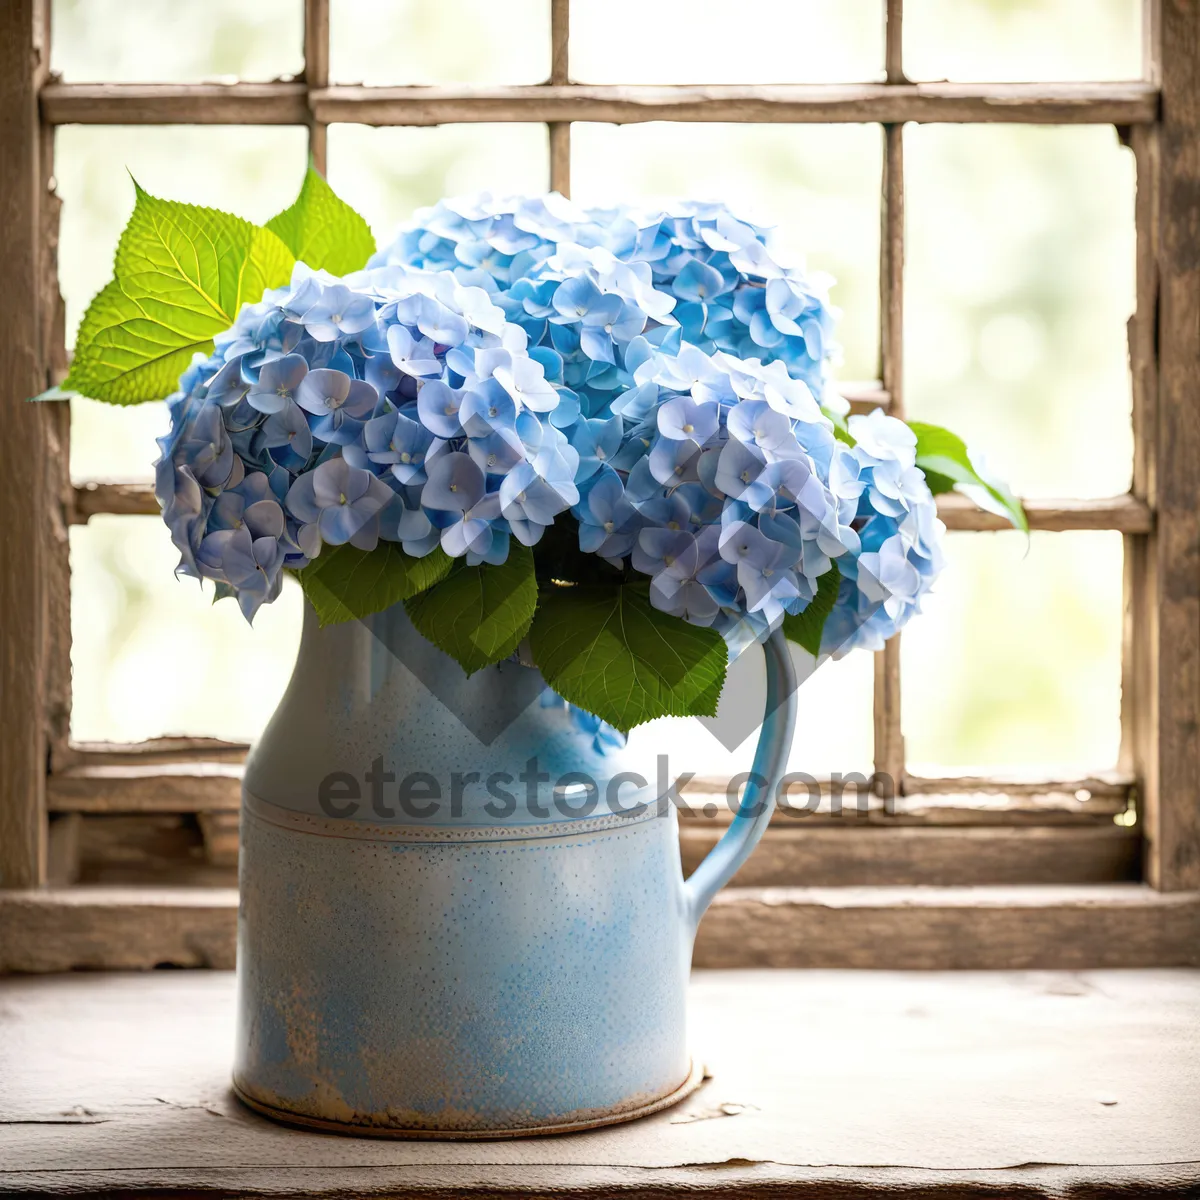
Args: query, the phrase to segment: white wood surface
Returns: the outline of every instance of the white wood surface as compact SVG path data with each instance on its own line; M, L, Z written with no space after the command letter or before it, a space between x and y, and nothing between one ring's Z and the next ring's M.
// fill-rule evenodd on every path
M712 1071L712 1080L680 1107L631 1125L551 1139L476 1143L387 1142L293 1131L242 1109L227 1089L233 1027L233 977L224 971L19 977L0 980L0 1193L81 1195L148 1190L157 1194L313 1195L547 1194L662 1196L676 1190L727 1195L937 1195L1060 1196L1077 1188L1088 1196L1200 1195L1200 970L954 973L821 971L697 972L692 989L693 1043Z

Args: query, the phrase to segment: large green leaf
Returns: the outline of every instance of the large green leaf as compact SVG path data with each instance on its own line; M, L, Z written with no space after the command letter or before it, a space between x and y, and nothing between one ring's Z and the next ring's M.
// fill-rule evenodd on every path
M116 404L131 404L164 397L174 390L196 351L205 351L211 344L211 337L193 338L173 336L158 323L146 316L139 304L124 294L115 279L98 294L85 313L78 332L76 353L65 388Z
M799 645L815 657L819 657L822 634L826 622L836 602L841 581L841 575L835 560L830 570L819 577L816 595L806 608L798 615L785 615L782 627L787 638Z
M439 547L423 558L410 557L395 543L381 542L374 551L366 552L349 545L324 548L320 556L297 574L305 595L316 612L321 626L363 618L416 595L444 578L453 562Z
M136 185L136 204L117 248L114 279L93 301L80 326L72 368L64 386L99 400L127 404L160 399L172 391L195 351L209 352L214 335L232 325L243 303L259 301L265 289L287 283L294 260L289 250L274 233L224 212L153 197Z
M569 701L624 730L664 715L714 715L728 659L724 639L712 629L698 627L651 607L647 584L615 584L548 589L542 593L529 637L534 658L548 684Z
M916 463L923 471L934 495L945 492L958 485L980 489L988 495L1017 529L1028 533L1028 521L1022 505L1005 485L984 479L973 466L964 442L956 435L942 427L910 420L909 425L917 437Z
M356 211L339 198L322 176L310 167L296 201L268 222L266 227L277 235L300 261L315 269L324 269L336 275L342 275L361 269L376 249L374 239L366 222Z
M469 566L459 563L440 583L405 601L406 610L418 631L458 662L469 675L512 654L529 629L537 604L538 592L532 551L522 545L512 544L505 564Z

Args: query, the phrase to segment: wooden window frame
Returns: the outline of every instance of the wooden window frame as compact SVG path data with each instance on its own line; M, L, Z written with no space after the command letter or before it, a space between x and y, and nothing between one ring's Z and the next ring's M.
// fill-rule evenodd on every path
M68 478L69 410L65 402L26 403L65 374L64 323L56 276L58 209L53 173L54 129L61 124L279 124L308 126L311 157L324 170L328 124L427 125L455 122L535 122L548 127L551 187L569 194L571 124L576 121L871 122L883 128L880 381L845 389L855 409L902 413L905 123L1112 124L1133 152L1136 166L1137 308L1129 323L1135 457L1131 492L1107 499L1038 501L1027 504L1033 530L1117 530L1125 537L1125 589L1121 755L1118 769L1092 779L919 778L907 772L901 731L899 637L874 656L874 796L852 820L821 816L780 826L704 924L697 961L718 964L1062 966L1192 962L1200 955L1200 245L1200 9L1181 0L1145 0L1145 77L1135 82L1056 84L913 84L902 70L902 0L881 0L885 22L885 82L853 85L620 86L572 84L569 71L569 0L551 0L551 75L543 85L486 88L330 86L328 0L304 0L305 75L297 82L173 85L62 83L49 74L49 0L12 0L0 10L1 279L0 403L7 419L1 492L0 649L0 968L231 962L234 895L225 890L90 889L47 886L56 830L63 841L84 813L198 813L211 850L229 855L245 747L206 739L161 739L132 747L71 743L68 528L97 514L157 514L149 486ZM951 530L994 531L1004 523L957 495L939 497L939 512ZM684 864L698 858L716 836L713 822L683 821ZM980 806L981 793L1005 798L1002 807ZM898 782L897 796L882 795L887 778Z

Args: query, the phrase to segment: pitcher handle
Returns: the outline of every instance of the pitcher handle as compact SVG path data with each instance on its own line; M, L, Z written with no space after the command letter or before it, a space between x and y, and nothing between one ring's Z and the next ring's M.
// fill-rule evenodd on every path
M685 900L693 932L715 895L730 879L749 856L767 828L776 803L778 787L785 771L794 733L797 703L795 671L783 629L776 629L764 645L766 668L766 710L755 753L751 777L745 788L739 808L727 830L685 883Z

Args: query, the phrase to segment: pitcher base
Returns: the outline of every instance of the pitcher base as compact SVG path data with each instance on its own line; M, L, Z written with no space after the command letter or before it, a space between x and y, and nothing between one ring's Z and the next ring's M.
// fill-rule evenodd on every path
M407 1127L380 1123L368 1118L361 1123L330 1120L287 1110L265 1102L247 1093L234 1077L233 1089L239 1100L255 1111L281 1123L350 1136L421 1140L496 1140L570 1133L636 1120L673 1106L693 1093L708 1076L703 1065L693 1058L690 1062L688 1075L681 1085L666 1095L631 1108L617 1108L581 1119L542 1125L488 1128L453 1128Z

